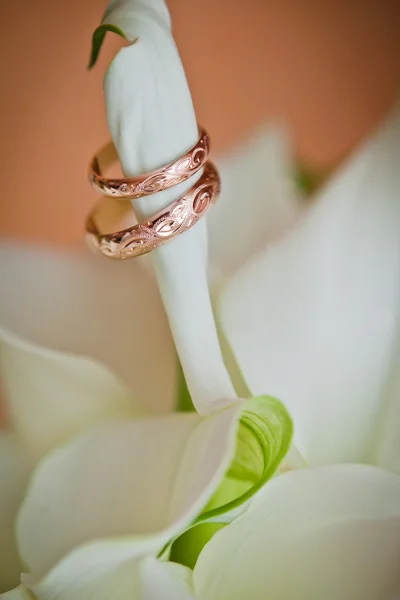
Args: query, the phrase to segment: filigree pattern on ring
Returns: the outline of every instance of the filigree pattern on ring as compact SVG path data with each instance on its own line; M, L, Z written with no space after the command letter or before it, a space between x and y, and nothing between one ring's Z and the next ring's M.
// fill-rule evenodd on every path
M101 235L98 232L94 222L94 216L89 217L87 225L90 245L98 250L105 256L121 260L141 255L151 251L179 235L193 226L209 209L218 197L220 189L220 183L218 174L214 166L208 162L202 176L189 192L174 202L165 209L143 223L135 225L131 228L114 233Z
M207 160L210 148L210 142L208 134L202 129L200 132L200 136L196 143L187 153L171 163L162 168L138 177L122 179L109 179L104 177L101 173L98 158L94 157L91 164L89 175L92 185L103 194L115 197L131 199L153 194L163 190L168 189L186 180L203 167ZM112 157L116 158L115 149Z

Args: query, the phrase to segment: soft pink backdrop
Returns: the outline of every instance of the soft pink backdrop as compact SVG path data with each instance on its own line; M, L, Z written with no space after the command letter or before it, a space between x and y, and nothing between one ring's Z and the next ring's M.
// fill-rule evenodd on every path
M395 0L370 0L364 3L357 0L201 0L169 0L176 38L183 58L200 120L212 134L215 148L222 149L234 143L264 119L271 117L285 117L293 127L297 151L309 165L325 170L333 167L344 153L378 122L395 98L400 74L400 3ZM3 2L3 24L0 42L2 92L0 96L1 154L1 183L0 234L39 241L66 244L81 240L83 218L94 198L86 180L86 166L91 153L107 139L102 92L102 79L107 63L119 42L110 35L95 71L85 71L92 31L96 26L107 3L102 0L71 0L64 2L49 0L20 0L14 3Z

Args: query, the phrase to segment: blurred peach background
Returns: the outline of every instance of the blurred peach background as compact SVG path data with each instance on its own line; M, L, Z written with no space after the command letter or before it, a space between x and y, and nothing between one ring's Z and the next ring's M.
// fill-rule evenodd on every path
M211 132L216 150L222 150L237 142L264 120L277 117L287 119L292 126L297 151L305 164L324 171L335 166L345 152L367 133L383 116L395 99L400 75L400 4L395 0L370 0L364 3L354 0L201 0L170 0L175 35L189 79L199 119ZM14 3L3 3L3 27L0 42L2 87L0 99L2 193L0 208L0 235L59 244L69 244L81 240L83 218L95 197L86 180L86 168L89 157L108 137L103 105L102 80L107 64L121 41L110 34L94 72L86 70L92 31L97 25L107 4L106 0L71 0L64 2L49 0L22 0Z

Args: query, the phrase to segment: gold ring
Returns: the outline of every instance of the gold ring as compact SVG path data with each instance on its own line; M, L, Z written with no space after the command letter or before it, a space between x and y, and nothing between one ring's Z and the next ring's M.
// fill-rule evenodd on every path
M203 167L207 160L210 149L210 139L205 130L201 128L199 132L199 137L195 145L182 156L176 160L161 168L136 177L130 178L109 179L103 176L103 172L118 158L114 144L110 141L92 158L89 169L89 178L94 188L102 194L118 198L133 199L153 194L172 187L185 181Z
M220 190L220 180L217 170L211 162L207 162L201 177L189 191L160 212L141 223L122 228L134 215L132 205L108 198L101 198L87 218L86 225L87 240L90 247L100 252L107 257L121 260L145 254L157 248L191 228L209 209L217 201Z

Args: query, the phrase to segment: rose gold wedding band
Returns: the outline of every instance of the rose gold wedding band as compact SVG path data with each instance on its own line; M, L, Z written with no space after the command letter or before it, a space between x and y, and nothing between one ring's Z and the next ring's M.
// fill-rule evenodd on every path
M133 199L152 194L172 187L186 180L203 167L208 158L210 146L210 138L202 127L199 131L199 137L195 145L181 157L160 169L132 178L109 179L103 176L103 172L118 158L114 144L110 142L103 147L92 159L89 170L89 178L94 188L102 194L118 198Z
M217 200L220 192L220 179L216 169L212 163L207 162L202 175L196 184L186 193L163 210L144 222L122 229L115 231L128 216L131 221L134 216L132 206L128 203L122 203L117 200L106 198L101 199L87 218L86 225L87 240L90 247L100 252L107 257L121 260L145 254L159 247L194 226L197 222ZM100 233L104 229L114 233Z

